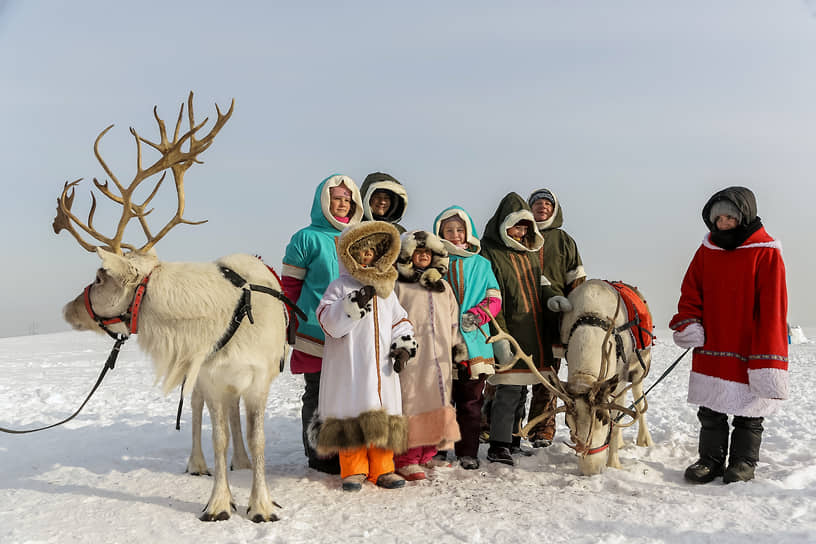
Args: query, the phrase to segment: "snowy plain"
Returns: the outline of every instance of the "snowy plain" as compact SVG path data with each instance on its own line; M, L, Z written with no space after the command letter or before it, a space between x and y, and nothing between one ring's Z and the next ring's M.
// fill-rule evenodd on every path
M412 482L403 490L383 490L367 484L359 494L342 493L338 478L307 469L300 439L300 397L303 379L285 370L272 384L266 417L266 471L272 496L283 508L279 522L255 525L244 517L251 478L249 470L230 472L230 483L238 508L229 521L206 523L197 520L211 489L212 479L184 474L190 447L190 410L186 403L180 433L174 427L178 396L163 397L153 380L152 365L131 339L92 400L75 420L57 428L26 435L0 434L0 543L172 543L455 542L685 543L816 542L816 442L813 433L816 428L816 342L790 346L791 398L767 421L756 480L746 483L693 486L684 483L681 471L696 458L697 430L696 409L685 402L690 355L649 394L648 420L656 446L644 449L634 445L635 427L623 431L627 445L621 452L622 470L610 469L595 477L580 476L572 450L559 441L568 435L561 416L555 444L511 467L485 462L486 445L482 445L480 471L466 471L456 466L435 469L424 482ZM77 408L98 376L113 342L95 333L67 332L0 339L0 427L31 428L56 422ZM683 351L670 344L670 333L658 330L648 388ZM205 414L204 446L209 466L213 466L208 419ZM816 338L816 330L804 329L808 338Z

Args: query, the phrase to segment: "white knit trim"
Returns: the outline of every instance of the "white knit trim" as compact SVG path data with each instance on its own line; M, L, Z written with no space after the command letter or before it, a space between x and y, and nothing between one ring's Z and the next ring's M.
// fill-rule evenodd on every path
M586 277L586 273L584 268L581 264L574 269L567 272L565 278L567 283L570 284L579 278Z
M283 263L281 270L281 277L291 277L300 280L304 280L306 273L306 269Z
M304 338L297 335L293 349L321 359L323 358L323 344L315 341Z
M321 207L325 218L335 229L342 231L347 227L360 222L363 215L362 199L358 187L352 178L344 175L334 175L328 179L323 188L321 195ZM342 184L352 192L352 200L355 204L355 210L348 223L343 223L339 221L329 212L331 196L330 189Z
M745 249L765 247L778 249L781 253L782 249L782 243L776 239L769 242L760 242L743 245L738 246L736 249ZM713 244L710 240L711 233L708 233L704 236L702 244L709 249L726 251L724 249Z
M470 364L471 379L478 379L480 374L484 374L489 376L495 374L494 368L491 364L483 362L478 362L480 363Z
M530 385L540 383L537 377L533 375L531 371L507 371L509 372L496 373L488 377L487 382L491 385Z
M473 235L475 230L469 217L463 210L455 209L451 209L444 212L439 217L434 226L434 234L438 236L450 254L464 257L468 257L479 253L481 246L480 240ZM472 251L462 248L458 248L448 241L443 239L441 232L441 223L445 220L452 217L456 217L462 220L465 225L467 236L466 240L470 246L474 247L476 251Z
M690 404L705 406L710 409L723 413L748 417L764 417L773 413L778 409L780 401L766 398L760 398L752 392L747 384L725 380L692 371L689 378L689 388L687 400Z
M372 220L373 216L370 207L370 199L376 189L392 191L396 196L403 198L403 214L393 220L397 222L401 221L407 208L408 198L405 188L400 184L391 180L382 180L382 181L371 183L368 187L366 192L363 196L363 201L364 215L366 219Z
M523 209L506 215L499 228L499 234L502 240L508 248L520 251L538 251L544 243L543 238L538 230L532 214L529 210ZM513 239L508 236L506 230L523 220L528 220L533 227L534 235L534 241L533 246L529 248Z
M776 368L748 369L749 381L749 386L752 393L762 398L775 399L788 399L788 384L789 386L788 371Z

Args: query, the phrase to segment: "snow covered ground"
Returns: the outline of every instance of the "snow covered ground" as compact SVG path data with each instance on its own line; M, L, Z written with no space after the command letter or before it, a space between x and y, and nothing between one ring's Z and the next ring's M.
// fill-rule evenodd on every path
M481 471L465 471L457 467L436 469L428 481L410 483L406 489L386 491L368 485L358 494L343 494L338 478L306 469L300 438L299 400L302 380L286 372L273 382L266 418L268 479L273 498L284 507L281 522L257 525L244 518L251 480L249 470L230 472L230 482L239 510L226 522L202 523L197 518L210 493L212 479L184 474L190 443L190 412L186 408L180 433L173 428L178 397L162 397L153 382L151 365L132 341L126 345L117 364L80 416L62 427L26 435L0 434L0 543L279 542L569 542L573 543L718 542L816 542L816 466L814 462L816 418L816 342L791 346L791 397L779 413L767 419L757 479L748 483L691 486L683 482L682 471L696 457L696 410L684 402L690 357L650 393L649 423L656 446L647 449L633 446L635 428L625 430L627 445L621 452L622 470L611 469L596 477L579 476L572 450L560 442L521 461L516 468L486 463L483 445ZM30 428L56 422L73 412L93 385L113 342L94 333L67 333L0 339L0 427ZM682 351L668 343L669 332L659 331L648 387ZM208 425L205 431L205 453L212 464ZM557 439L568 437L561 419ZM809 338L816 338L816 330L804 330Z

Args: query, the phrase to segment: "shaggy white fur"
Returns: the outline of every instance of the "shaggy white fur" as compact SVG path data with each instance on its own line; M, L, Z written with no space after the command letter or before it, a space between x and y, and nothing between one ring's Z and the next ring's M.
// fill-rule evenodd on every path
M102 264L89 295L92 308L99 316L116 316L127 311L136 286L149 274L149 281L139 314L137 339L140 347L151 356L157 378L166 394L186 380L185 390L194 388L207 405L212 420L215 461L213 490L201 520L229 519L233 501L227 479L226 451L228 446L227 421L233 406L243 399L246 410L248 444L252 457L253 479L247 516L254 521L274 521L276 505L271 499L265 480L264 445L264 412L271 381L279 374L286 348L285 337L286 317L284 304L272 296L256 292L250 295L254 325L245 320L228 343L216 352L214 347L227 330L243 291L224 277L218 266L229 267L251 284L257 284L280 290L278 281L261 260L251 255L237 254L224 257L213 263L178 263L160 262L154 254L130 254L122 256L99 249ZM64 308L65 319L76 329L103 332L85 310L82 294ZM128 328L122 323L109 327L115 332L128 335ZM194 445L191 463L199 464ZM194 411L201 400L194 394Z

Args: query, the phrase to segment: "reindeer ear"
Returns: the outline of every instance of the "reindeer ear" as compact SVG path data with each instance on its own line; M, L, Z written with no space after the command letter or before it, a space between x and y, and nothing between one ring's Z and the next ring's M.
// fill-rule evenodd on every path
M122 279L126 279L131 273L132 267L125 257L98 247L96 251L102 261L102 268L110 274L111 276Z

